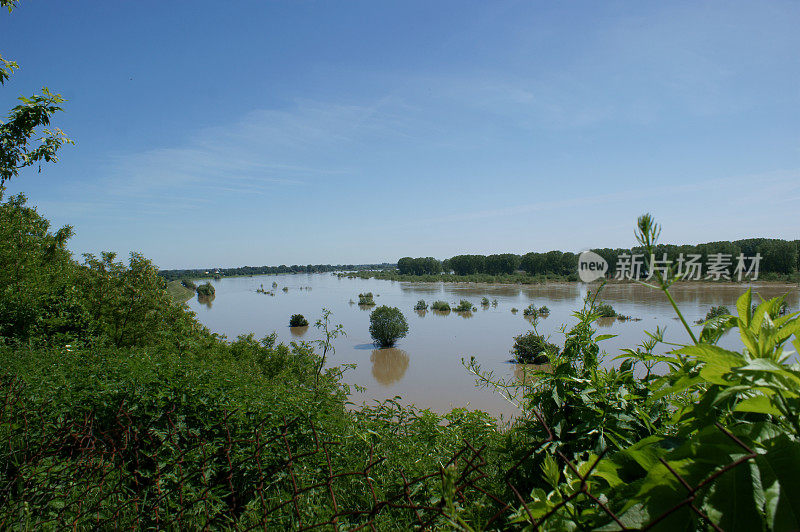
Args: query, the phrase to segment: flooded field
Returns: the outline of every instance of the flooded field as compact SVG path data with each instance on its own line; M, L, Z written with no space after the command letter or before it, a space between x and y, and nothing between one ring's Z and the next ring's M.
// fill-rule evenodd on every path
M356 368L347 371L345 381L365 387L366 391L353 393L351 400L357 404L401 396L403 402L444 413L457 406L480 409L505 418L514 415L515 407L490 390L477 388L474 377L462 366L462 360L474 356L484 369L501 378L520 378L525 373L509 360L514 337L531 329L521 310L531 304L550 307L550 315L538 321L538 330L556 344L563 345L562 325L573 325L572 312L580 308L588 287L579 283L524 286L459 285L443 283L418 284L387 281L338 278L330 274L300 274L227 278L213 282L217 293L213 300L191 300L188 305L212 331L232 337L253 332L258 338L275 331L281 341L311 341L321 338L313 324L320 316L323 307L332 311L332 323L342 324L347 335L335 341L336 351L329 364L356 364ZM618 313L641 319L636 321L601 320L600 332L619 335L600 344L606 353L604 365L619 364L612 360L622 348L633 347L658 326L666 329L666 341L683 342L689 341L668 301L660 292L635 284L607 285L603 292L603 300L613 306ZM747 287L743 285L686 284L674 287L672 293L687 320L702 319L712 305L726 305L733 310L737 298ZM399 306L409 323L409 334L391 349L376 349L369 335L369 313L373 307L360 307L355 303L362 292L373 292L377 305ZM429 303L442 299L452 305L462 299L470 300L477 310L469 313L414 312L413 307L420 298ZM798 287L753 284L754 292L769 298L789 292L787 303L792 310L798 309ZM304 315L313 326L305 328L288 328L289 316L298 313ZM719 344L738 349L738 336L728 334ZM497 305L481 306L482 297L497 301ZM274 295L255 292L262 287Z

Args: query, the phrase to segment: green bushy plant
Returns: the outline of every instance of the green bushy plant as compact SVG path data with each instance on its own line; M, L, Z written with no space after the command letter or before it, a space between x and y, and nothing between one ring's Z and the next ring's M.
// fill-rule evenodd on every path
M438 311L447 312L451 310L450 304L444 301L435 301L435 302L431 304L431 309L434 310Z
M210 282L206 282L196 287L197 293L202 296L210 296L215 295L215 288Z
M523 334L519 335L514 338L514 345L511 352L514 356L516 362L530 364L543 364L549 362L551 357L558 353L559 349L557 345L548 342L544 337L534 330Z
M530 304L529 306L524 309L523 310L523 314L524 316L534 318L538 318L540 314L538 309L534 304Z
M394 345L397 340L406 336L409 330L408 323L399 308L382 305L373 310L370 316L370 333L375 342L382 347L388 347Z
M304 327L309 325L309 323L306 319L302 314L295 314L290 317L289 324L290 327Z
M477 310L473 307L472 303L467 300L466 300L461 299L459 303L454 309L457 312L470 312L474 310Z
M428 309L428 306L425 300L420 300L414 305L414 310L419 311L424 311Z
M611 305L604 302L598 302L595 308L595 311L599 317L617 317L617 313Z
M358 304L364 306L372 306L376 304L374 300L374 295L370 292L365 293L360 293L358 296L359 299Z

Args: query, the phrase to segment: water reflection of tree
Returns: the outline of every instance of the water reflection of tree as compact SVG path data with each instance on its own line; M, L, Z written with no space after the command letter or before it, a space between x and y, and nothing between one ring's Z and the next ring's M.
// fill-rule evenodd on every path
M370 358L372 365L372 374L376 381L381 385L388 386L400 380L404 375L409 365L410 358L406 351L395 348L373 349Z
M617 319L614 317L601 317L596 320L597 325L600 327L611 327Z
M215 298L215 294L203 295L205 294L198 293L198 302L203 305L210 309Z
M424 318L426 315L428 311L426 310L415 310L416 313L419 317Z
M297 337L301 337L305 335L309 328L309 326L300 326L296 327L291 327L289 328L292 335L293 336Z
M456 313L460 316L465 319L469 319L473 317L474 315L472 311L457 311Z

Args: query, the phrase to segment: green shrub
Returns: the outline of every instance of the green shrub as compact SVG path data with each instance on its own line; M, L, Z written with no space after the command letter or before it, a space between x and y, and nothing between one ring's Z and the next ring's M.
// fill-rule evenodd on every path
M181 285L191 290L196 291L197 287L195 283L192 280L188 279L184 279L182 280L181 281Z
M450 311L451 309L450 304L444 301L435 301L431 306L432 311L433 310L440 311Z
M490 305L490 302L488 298L487 297L483 297L481 301L481 305L484 307L486 307Z
M518 309L514 307L511 308L511 313L516 314L518 311Z
M538 318L540 314L539 309L533 304L531 304L523 310L523 315L527 317L536 318Z
M210 296L215 294L215 288L209 281L198 286L197 287L197 293L202 296Z
M305 317L301 314L295 314L290 317L289 326L292 327L304 327L309 325L309 324Z
M613 307L609 304L602 302L598 302L595 307L595 313L600 317L617 317L617 313Z
M367 293L362 293L358 295L359 299L358 304L364 306L372 306L376 304L374 300L372 292Z
M406 336L409 329L406 319L398 308L383 305L374 309L370 315L370 326L369 330L372 337L381 347L388 347L394 345L397 340Z
M475 310L477 310L473 307L472 303L467 300L460 300L459 305L453 309L457 312L469 312Z
M427 303L423 300L419 300L414 307L414 310L419 311L424 311L428 309L428 307Z
M555 344L547 342L543 335L539 335L535 330L519 335L514 338L515 342L511 352L514 356L517 363L542 364L549 362L551 357L558 353L559 349Z

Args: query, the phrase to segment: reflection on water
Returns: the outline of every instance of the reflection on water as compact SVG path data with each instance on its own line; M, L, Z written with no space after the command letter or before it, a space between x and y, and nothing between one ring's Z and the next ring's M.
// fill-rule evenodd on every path
M472 311L457 311L456 314L465 319L468 319L473 317L474 315Z
M599 327L602 327L607 328L612 326L617 319L614 317L599 317L596 322Z
M420 318L424 318L426 315L428 311L427 310L423 310L419 309L421 310L415 310L415 312Z
M309 328L309 326L299 326L295 327L289 327L292 336L297 337L302 337L308 332Z
M372 375L377 382L384 386L389 386L400 380L404 376L409 365L410 357L405 351L395 348L383 348L373 350L370 357L372 364Z
M448 316L451 312L451 310L433 310L431 311L434 315L439 316Z
M215 298L215 294L206 295L198 293L197 295L197 299L200 304L210 309Z

